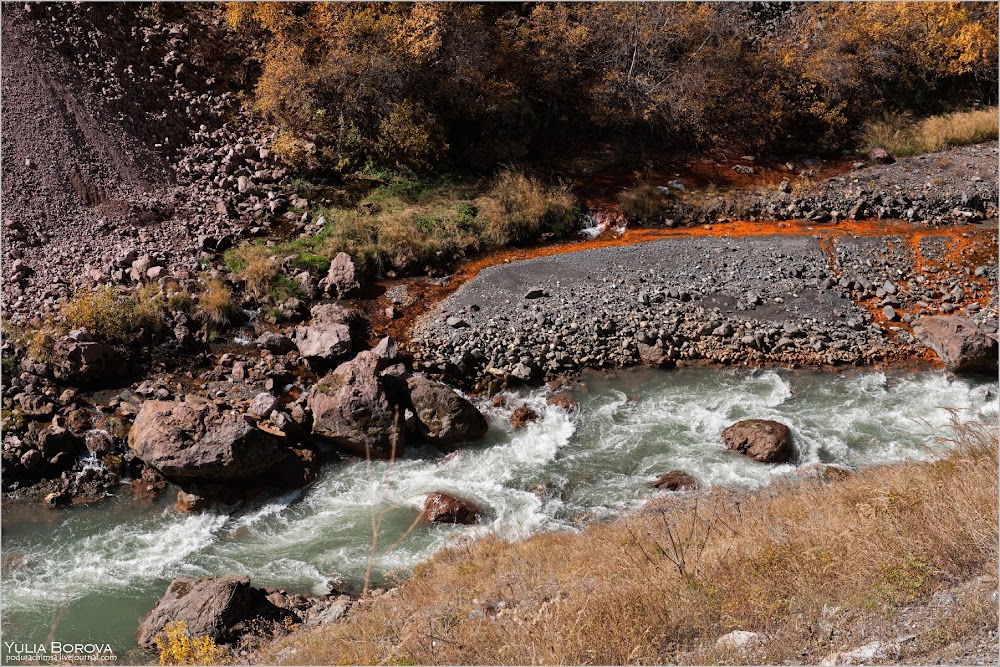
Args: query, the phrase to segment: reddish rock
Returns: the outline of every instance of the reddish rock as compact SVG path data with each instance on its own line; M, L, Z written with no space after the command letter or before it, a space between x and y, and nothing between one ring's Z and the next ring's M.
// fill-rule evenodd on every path
M651 485L653 488L671 491L686 491L698 489L699 484L696 478L688 473L680 470L672 470L660 475Z
M425 502L424 509L425 518L432 523L468 524L474 524L482 517L478 509L473 503L442 492L434 492L429 494Z
M546 404L571 412L575 410L580 406L578 402L570 391L564 391L549 396L546 400Z
M514 428L521 428L530 423L538 421L540 417L538 413L532 408L526 405L522 405L513 411L510 418L510 422Z
M758 461L766 463L783 463L792 459L793 451L790 432L787 426L771 420L750 419L738 422L728 427L722 434L726 448Z

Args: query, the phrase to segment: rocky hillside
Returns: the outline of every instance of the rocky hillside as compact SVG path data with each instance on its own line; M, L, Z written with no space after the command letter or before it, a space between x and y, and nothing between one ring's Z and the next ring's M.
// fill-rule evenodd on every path
M5 316L13 319L57 310L57 301L80 286L111 281L127 287L160 278L188 279L201 249L235 240L270 223L289 204L284 191L274 185L286 172L268 158L267 138L251 133L228 82L216 79L229 71L227 58L239 53L214 14L186 14L183 22L171 21L135 4L29 4L3 7L3 255L6 278L3 287Z

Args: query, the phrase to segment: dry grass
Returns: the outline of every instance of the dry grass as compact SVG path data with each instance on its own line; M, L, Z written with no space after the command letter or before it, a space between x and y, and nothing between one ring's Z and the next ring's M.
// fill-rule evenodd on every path
M882 147L897 156L917 155L939 151L952 147L998 139L998 107L991 107L986 109L944 114L916 120L908 113L891 115L866 127L864 143L868 149Z
M927 599L933 593L997 570L997 455L995 427L976 425L959 428L956 451L938 462L877 467L838 481L781 482L756 493L716 490L684 499L669 496L623 521L589 527L582 533L543 534L515 544L493 538L445 550L417 569L395 595L368 600L349 622L294 634L272 645L256 660L273 665L281 648L294 647L294 654L282 653L291 664L439 664L814 663L839 646L831 631L861 626L869 636L893 632L894 612ZM736 629L765 633L768 639L745 653L715 647L717 637ZM950 642L970 624L958 623L946 635ZM939 641L923 632L917 645L932 647Z
M515 171L505 170L498 177L488 193L477 200L480 215L485 225L484 234L490 242L499 246L535 239L542 233L549 231L559 235L568 230L576 220L578 209L576 199L566 185L546 187L537 180Z
M204 322L211 325L221 327L231 323L237 314L237 307L231 291L222 280L215 278L207 281L198 297L195 312L197 316Z
M110 286L101 286L94 290L83 289L76 292L62 308L62 322L58 323L57 328L68 329L86 329L99 340L111 343L126 343L135 338L140 327L161 327L165 320L165 302L156 284L147 284L132 295Z
M648 184L641 184L623 191L617 197L618 202L624 214L629 221L647 224L656 221L659 216L660 212L667 200L667 195L662 192L652 185Z
M227 266L236 278L245 282L247 291L255 297L259 298L265 295L272 287L279 276L280 270L278 263L271 250L264 246L255 244L242 246L226 252L225 257Z

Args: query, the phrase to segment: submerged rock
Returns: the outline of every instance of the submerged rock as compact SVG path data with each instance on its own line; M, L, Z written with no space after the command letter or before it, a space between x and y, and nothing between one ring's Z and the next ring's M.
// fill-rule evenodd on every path
M722 434L726 448L763 463L783 463L789 461L793 454L791 435L787 426L778 422L770 420L751 419L738 422L725 429Z
M426 499L424 507L425 518L431 523L474 524L482 517L478 508L472 503L443 492L432 492Z
M225 413L216 405L203 399L190 397L182 402L151 400L144 403L128 435L129 446L143 462L159 470L165 477L177 479L234 480L250 479L264 473L286 456L285 451L280 447L278 438L252 425L241 414Z
M522 405L513 411L510 417L510 423L515 428L521 428L530 423L538 421L540 416L534 409L527 405Z
M699 484L696 478L688 473L680 470L672 470L660 475L651 485L653 488L671 491L686 491L698 489Z
M564 391L549 396L545 399L547 404L561 409L570 412L579 409L579 403L570 391Z

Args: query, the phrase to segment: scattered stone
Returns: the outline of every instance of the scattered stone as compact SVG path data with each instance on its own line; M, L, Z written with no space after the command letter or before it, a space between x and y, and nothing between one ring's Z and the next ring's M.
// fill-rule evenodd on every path
M893 155L889 153L885 148L877 147L870 152L869 157L870 161L877 164L891 164L896 161Z
M514 410L510 417L510 422L513 427L517 429L521 428L540 419L540 416L534 409L527 405L522 405Z
M249 407L249 411L261 418L267 418L276 409L279 404L278 398L269 393L263 392L256 395Z
M735 630L719 637L716 641L716 646L721 649L727 649L734 650L743 649L753 644L759 643L763 638L759 633L740 630Z

